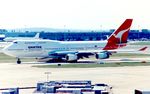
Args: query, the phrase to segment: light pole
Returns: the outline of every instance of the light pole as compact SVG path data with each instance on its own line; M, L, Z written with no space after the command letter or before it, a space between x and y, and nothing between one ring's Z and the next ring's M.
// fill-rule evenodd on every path
M45 73L47 77L47 83L49 80L49 74L50 76L51 72L45 72Z
M46 91L45 94L47 93L48 89L47 85L48 87L49 75L52 73L50 72L45 72L46 76L47 79L45 80L47 80L45 84Z

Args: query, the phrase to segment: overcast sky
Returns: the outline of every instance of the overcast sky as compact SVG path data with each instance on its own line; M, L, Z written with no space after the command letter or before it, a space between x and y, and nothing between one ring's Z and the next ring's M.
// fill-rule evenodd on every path
M27 27L27 28L31 27L35 27L62 28L86 29L105 29L116 28L127 18L132 18L134 19L132 27L132 29L138 29L145 28L150 29L150 0L0 0L0 28L22 28Z

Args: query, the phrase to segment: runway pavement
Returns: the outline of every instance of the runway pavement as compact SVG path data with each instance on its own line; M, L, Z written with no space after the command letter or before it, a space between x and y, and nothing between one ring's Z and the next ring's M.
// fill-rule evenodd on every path
M51 72L49 81L50 80L92 80L93 84L96 83L105 83L110 85L114 88L113 89L114 94L134 94L134 89L145 88L149 88L150 86L149 81L150 83L150 66L146 66L128 67L112 67L92 68L40 68L30 67L33 65L39 64L38 63L30 62L28 63L23 63L19 65L18 65L15 63L4 63L0 64L0 75L1 73L0 82L0 88L17 87L36 86L36 83L39 81L46 81L47 79L45 74L43 73L47 72ZM21 93L19 94L32 94L33 90L22 90L20 91Z
M149 56L144 56L146 57L142 57L138 58L140 57L136 57L132 58L134 57L130 58L131 57L123 58L118 58L120 57L116 58L118 57L112 57L114 58L110 57L109 59L100 59L102 60L96 59L84 59L77 61L80 63L88 63L86 62L91 63L102 63L100 62L107 63L115 63L128 62L145 62L143 61L148 62L150 62L150 60Z

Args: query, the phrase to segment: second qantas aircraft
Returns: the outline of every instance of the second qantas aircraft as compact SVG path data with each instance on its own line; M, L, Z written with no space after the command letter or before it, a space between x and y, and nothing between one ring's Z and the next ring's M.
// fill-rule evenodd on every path
M132 23L132 19L126 19L122 25L115 31L113 32L107 40L103 41L63 41L45 40L40 39L28 40L16 40L9 45L3 49L3 52L8 55L18 58L17 63L20 64L21 62L20 58L49 58L68 61L69 62L76 61L81 58L87 58L92 55L93 55L98 59L108 59L111 54L112 53L108 50L112 50L120 48L126 46L128 35Z

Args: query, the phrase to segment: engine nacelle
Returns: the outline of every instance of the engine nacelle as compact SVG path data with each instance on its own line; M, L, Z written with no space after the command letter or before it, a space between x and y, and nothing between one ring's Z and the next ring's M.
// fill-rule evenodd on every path
M96 59L106 59L110 57L108 56L110 56L108 52L100 52L102 53L98 53L95 55Z
M67 54L66 57L65 57L67 61L74 61L78 59L78 56L75 54Z

